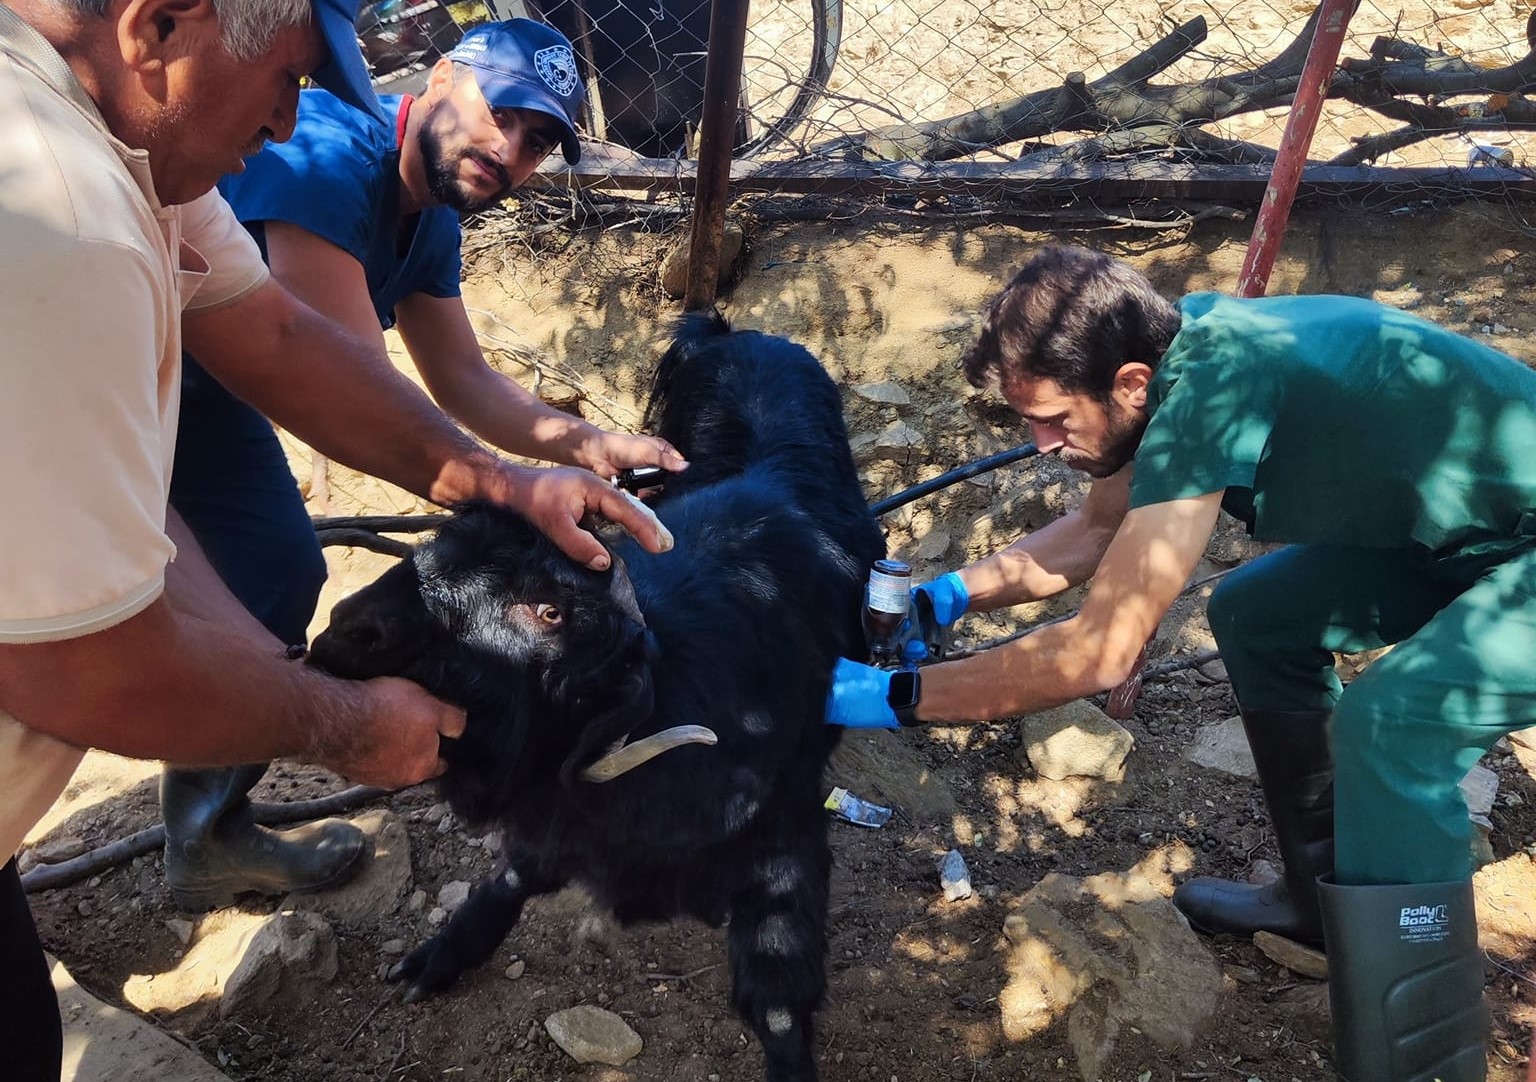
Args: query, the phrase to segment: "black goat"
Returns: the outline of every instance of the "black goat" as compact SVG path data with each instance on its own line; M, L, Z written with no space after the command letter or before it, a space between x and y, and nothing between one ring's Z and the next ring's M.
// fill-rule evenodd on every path
M408 559L335 609L330 627L313 645L312 661L342 676L405 676L467 709L467 732L446 754L443 790L456 813L470 822L500 821L505 831L504 861L439 933L394 968L391 978L409 981L408 999L436 992L490 956L516 922L526 899L579 881L622 922L691 915L717 926L728 917L733 1002L763 1043L769 1080L814 1079L813 1017L825 991L825 924L830 863L821 774L839 733L821 720L835 658L863 651L859 615L865 571L885 547L860 491L835 386L810 353L784 339L730 329L719 316L686 320L659 368L646 416L693 464L669 480L654 508L675 537L675 550L654 557L627 540L613 546L614 568L603 574L572 564L518 514L486 505L463 508ZM719 743L678 748L602 784L584 778L614 747L685 724L708 727Z

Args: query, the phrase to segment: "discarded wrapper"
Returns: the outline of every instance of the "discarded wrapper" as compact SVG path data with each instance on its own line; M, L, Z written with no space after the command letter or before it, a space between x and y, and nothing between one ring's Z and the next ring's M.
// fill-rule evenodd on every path
M1485 143L1472 142L1468 157L1468 167L1501 167L1510 168L1514 166L1514 151L1507 147L1490 145Z
M893 812L890 808L877 805L859 798L840 787L834 787L823 805L838 817L853 824L870 828L881 828L890 818Z
M950 850L938 862L940 882L947 900L958 901L971 897L973 890L968 869L961 853L956 850Z

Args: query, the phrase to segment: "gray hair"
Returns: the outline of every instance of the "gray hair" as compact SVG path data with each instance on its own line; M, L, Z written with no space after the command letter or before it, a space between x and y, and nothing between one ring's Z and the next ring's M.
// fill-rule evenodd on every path
M256 59L270 50L277 35L291 26L307 24L311 17L311 0L213 0L220 19L222 44L234 59L246 61ZM85 16L104 17L113 0L57 0L61 5L75 10Z

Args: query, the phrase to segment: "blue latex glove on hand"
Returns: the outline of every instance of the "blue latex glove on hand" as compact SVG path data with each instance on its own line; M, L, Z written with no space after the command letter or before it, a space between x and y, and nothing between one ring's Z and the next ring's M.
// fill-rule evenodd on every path
M825 719L826 724L855 728L899 728L900 724L888 702L891 672L845 659L839 658L834 669L832 687L827 700Z
M951 572L935 580L912 587L913 602L919 592L926 594L933 606L934 617L940 625L947 628L966 612L970 599L968 591L960 575L956 572Z

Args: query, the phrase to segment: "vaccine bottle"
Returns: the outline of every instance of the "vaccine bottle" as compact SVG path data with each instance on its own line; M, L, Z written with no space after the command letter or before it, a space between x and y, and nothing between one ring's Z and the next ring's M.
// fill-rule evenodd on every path
M908 613L911 582L911 566L899 560L883 559L875 562L869 575L862 621L871 660L877 664L898 660L898 633Z

